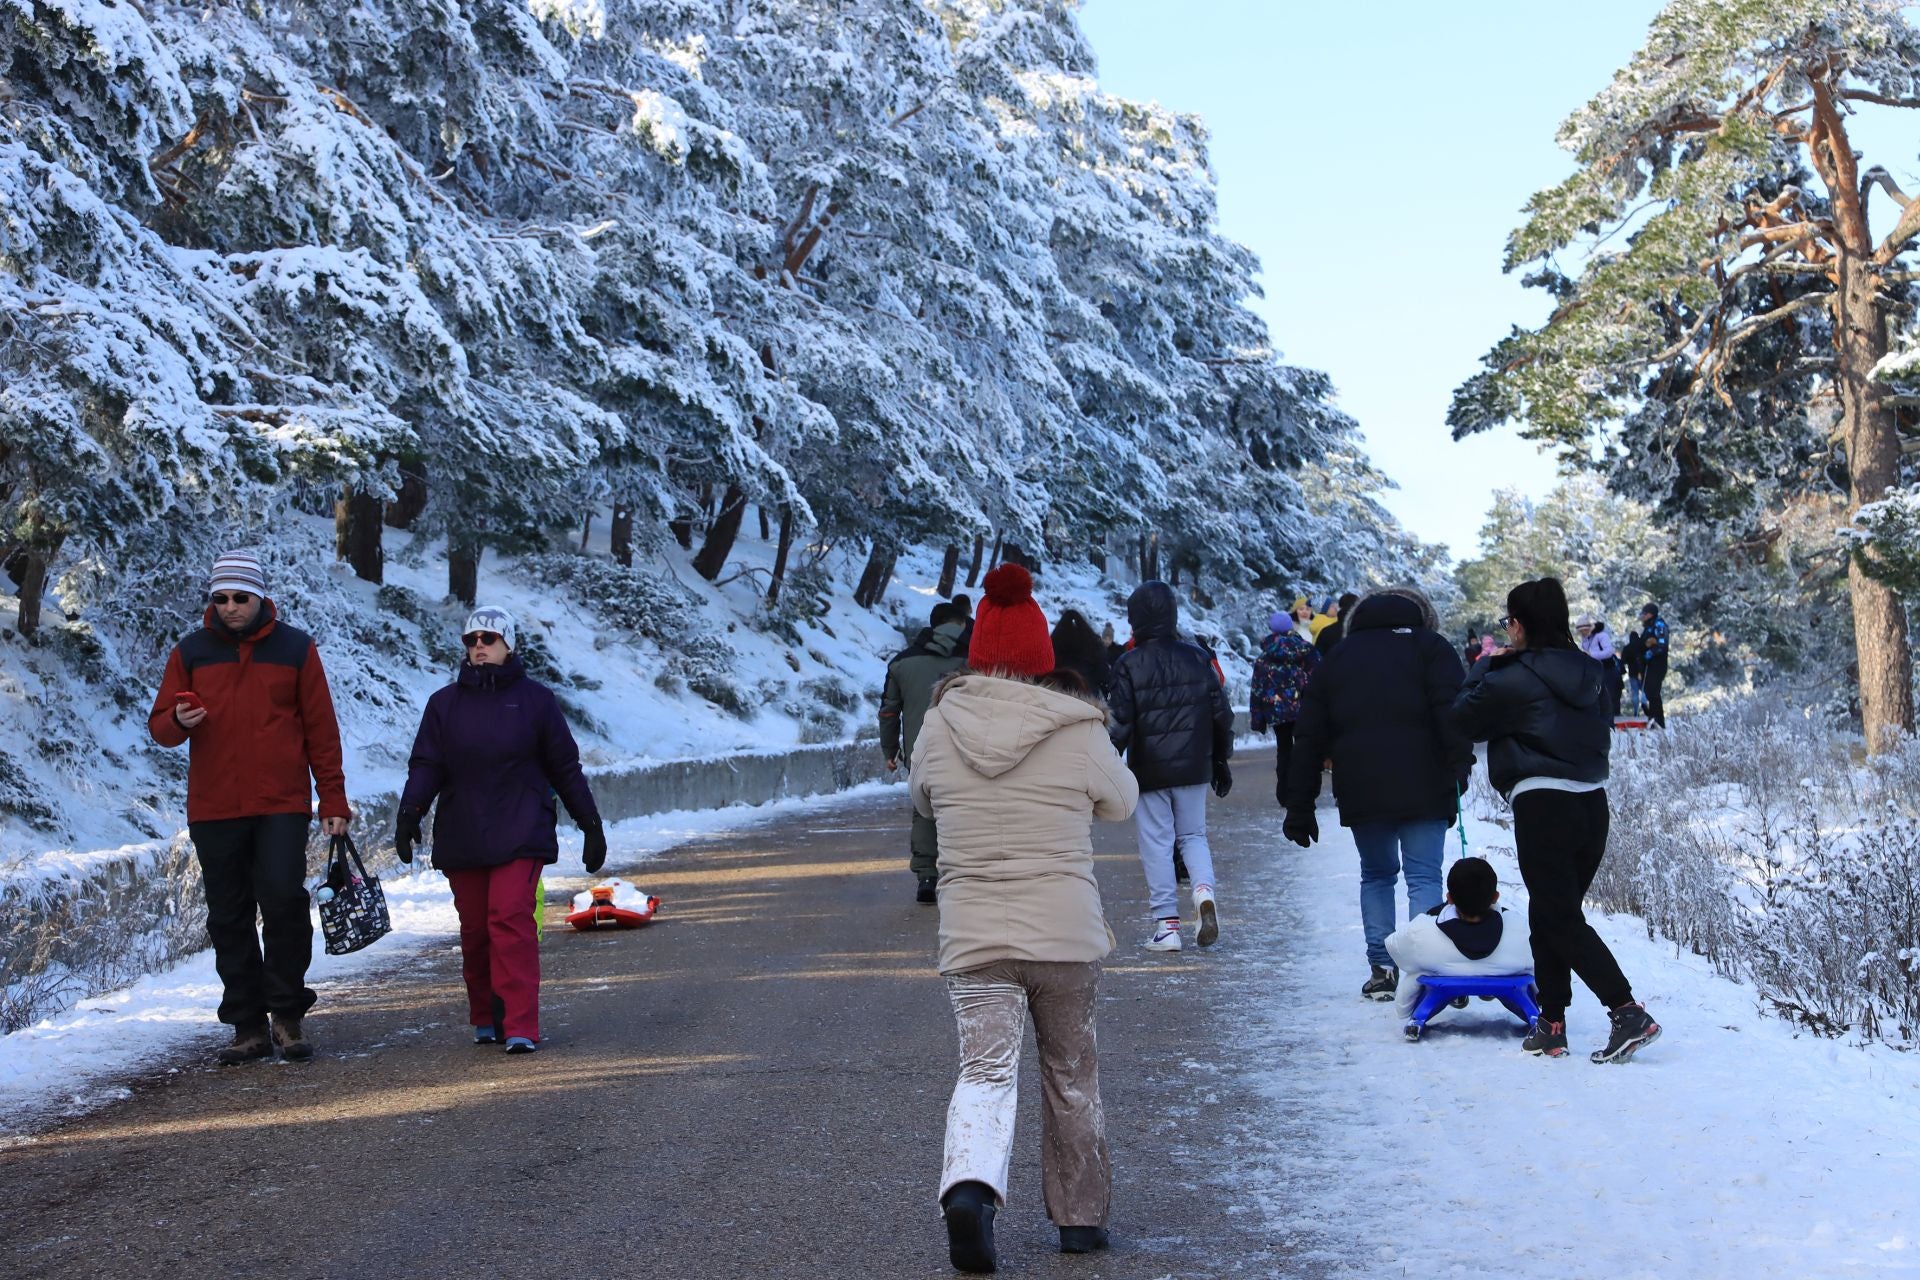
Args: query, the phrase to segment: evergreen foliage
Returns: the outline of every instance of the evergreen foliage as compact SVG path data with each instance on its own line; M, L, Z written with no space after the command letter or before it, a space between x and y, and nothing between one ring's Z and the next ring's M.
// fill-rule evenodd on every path
M1920 108L1920 35L1894 0L1672 0L1653 22L1644 48L1559 134L1579 166L1562 184L1536 194L1508 245L1506 268L1553 295L1556 309L1539 329L1516 329L1484 357L1485 370L1457 390L1449 421L1456 438L1510 420L1576 465L1604 467L1617 488L1649 502L1710 560L1769 559L1799 515L1841 497L1847 511L1876 502L1903 482L1905 425L1882 362L1892 343L1889 322L1914 310L1908 257L1920 228L1920 210L1880 167L1863 168L1847 130L1857 111ZM1847 585L1868 740L1882 750L1914 722L1906 611L1885 584L1855 566ZM1834 602L1847 561L1831 532L1811 571L1817 605Z
M825 543L958 543L977 533L1069 555L1152 530L1180 561L1224 581L1277 583L1408 571L1422 554L1371 498L1381 486L1323 374L1282 365L1248 303L1258 262L1220 235L1199 121L1102 93L1069 0L269 0L245 6L87 0L14 0L0 12L0 552L65 571L153 561L156 531L185 516L251 525L330 489L394 499L404 471L427 495L412 528L448 537L452 586L482 550L525 551L599 504L639 517L638 541L763 503ZM720 571L737 521L707 528L701 572Z

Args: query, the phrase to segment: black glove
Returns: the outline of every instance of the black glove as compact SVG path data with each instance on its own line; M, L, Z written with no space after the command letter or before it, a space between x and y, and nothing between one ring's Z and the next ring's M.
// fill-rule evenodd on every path
M597 874L605 864L608 851L608 844L602 821L597 818L582 826L584 836L583 847L583 864L589 874Z
M415 845L421 841L421 816L419 810L407 805L398 811L394 836L396 854L403 864L411 864Z
M1319 830L1315 814L1310 810L1290 810L1283 824L1283 835L1290 841L1304 848L1309 847L1319 839Z
M1225 798L1231 790L1233 780L1229 765L1224 761L1215 761L1213 765L1213 775L1212 788L1217 797Z

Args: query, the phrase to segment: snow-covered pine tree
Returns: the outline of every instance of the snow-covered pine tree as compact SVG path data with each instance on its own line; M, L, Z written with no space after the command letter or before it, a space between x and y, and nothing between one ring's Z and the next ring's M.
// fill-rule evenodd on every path
M1901 481L1902 442L1888 388L1873 372L1889 349L1888 314L1908 304L1908 257L1920 228L1920 210L1879 167L1863 167L1849 129L1856 111L1920 107L1920 38L1895 0L1673 0L1654 21L1646 44L1608 88L1562 126L1561 141L1580 161L1572 178L1535 196L1508 247L1507 269L1541 264L1529 281L1552 289L1558 305L1545 326L1517 331L1487 354L1487 370L1460 388L1450 419L1456 437L1507 420L1581 458L1610 424L1626 419L1645 433L1622 448L1665 453L1680 472L1716 465L1702 442L1748 420L1738 397L1812 378L1837 407L1830 465L1844 476L1852 509L1874 502ZM1906 611L1895 594L1855 562L1849 580L1863 714L1870 746L1878 752L1915 724ZM1750 343L1776 333L1773 368L1755 378ZM1650 401L1656 414L1633 416Z

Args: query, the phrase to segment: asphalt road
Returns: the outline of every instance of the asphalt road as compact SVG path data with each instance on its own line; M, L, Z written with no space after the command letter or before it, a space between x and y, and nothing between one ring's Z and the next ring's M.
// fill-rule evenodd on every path
M453 940L380 979L326 989L308 1025L321 1055L309 1065L206 1066L223 1030L211 1027L202 1052L126 1082L132 1097L0 1154L0 1276L192 1277L253 1271L278 1277L780 1277L951 1277L934 1197L956 1042L943 986L932 968L935 910L912 903L903 791L879 800L850 801L676 849L631 872L666 904L644 931L583 935L556 925L571 883L550 881L541 1053L517 1058L468 1044ZM1101 1072L1116 1179L1112 1252L1064 1257L1039 1202L1037 1078L1029 1036L1011 1199L997 1226L1003 1275L1200 1280L1312 1273L1263 1229L1258 1199L1275 1195L1273 1144L1260 1151L1263 1186L1246 1163L1277 1103L1258 1099L1233 1046L1236 1006L1256 994L1273 957L1236 942L1234 882L1273 851L1270 757L1240 761L1241 784L1213 818L1224 922L1220 946L1170 957L1145 954L1144 892L1130 824L1096 828L1100 880L1120 946L1109 959L1100 1005Z

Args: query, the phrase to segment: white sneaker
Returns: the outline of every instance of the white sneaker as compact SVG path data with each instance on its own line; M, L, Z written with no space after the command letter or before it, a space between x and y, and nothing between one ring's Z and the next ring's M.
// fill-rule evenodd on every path
M1210 946L1217 941L1219 930L1214 892L1211 886L1201 885L1193 887L1192 898L1200 922L1196 938L1197 944L1202 947Z
M1144 946L1146 950L1160 952L1179 952L1182 948L1178 918L1158 920L1152 939Z

